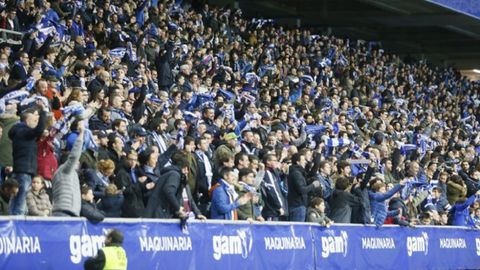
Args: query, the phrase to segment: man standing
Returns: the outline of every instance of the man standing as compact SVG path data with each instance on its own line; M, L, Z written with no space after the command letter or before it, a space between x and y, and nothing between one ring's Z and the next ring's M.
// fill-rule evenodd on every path
M78 126L78 131L79 133L71 151L68 156L66 161L61 165L59 167L52 180L53 184L52 194L53 208L52 212L54 216L73 216L77 217L80 215L81 205L81 201L80 182L77 170L79 166L79 161L82 151L84 139L84 125L83 121L79 121Z
M37 141L41 136L45 128L46 120L46 114L43 103L39 101L37 103L38 107L28 108L21 115L21 122L12 127L8 134L10 139L12 140L13 160L13 170L15 177L19 183L19 191L13 199L10 210L10 215L24 215L26 212L26 195L31 186L32 176L37 174Z
M200 212L193 200L190 189L188 185L187 176L189 172L189 168L188 161L180 154L176 155L172 159L174 165L167 167L161 171L161 175L149 199L144 213L144 217L149 218L162 218L166 219L174 217L184 219L188 218L190 214L194 214L199 219L206 219Z
M214 168L218 169L221 165L220 160L225 157L228 156L233 156L237 153L236 149L237 143L237 138L238 138L236 134L232 132L233 133L229 133L225 134L223 138L226 143L222 145L219 146L215 151L213 157L214 164Z
M232 168L223 168L221 174L222 177L219 181L212 189L213 189L211 197L212 197L211 210L211 218L213 219L234 220L238 220L238 215L237 210L240 206L244 205L252 199L252 193L246 193L240 198L235 190L234 184L235 178Z
M264 158L264 162L266 166L265 176L261 188L262 198L264 202L264 207L262 211L262 215L266 220L271 221L278 221L280 217L284 217L286 213L286 203L279 184L280 178L278 171L279 165L276 155L268 154Z
M105 247L104 247L98 251L97 255L86 260L84 264L84 268L88 270L99 269L116 269L118 270L127 269L127 264L128 262L125 250L121 247L124 238L122 233L119 230L113 229L107 234L105 241Z
M314 181L309 185L307 185L305 167L307 163L305 155L300 152L292 156L292 164L289 169L288 182L288 197L289 213L290 221L294 221L303 222L306 220L306 208L308 204L308 193L321 185L318 180Z
M195 153L198 166L198 171L196 179L196 188L194 196L199 208L202 213L207 214L209 210L210 206L210 199L208 193L212 185L213 169L211 160L208 156L208 152L210 145L209 140L204 137L202 137L196 140L197 149Z

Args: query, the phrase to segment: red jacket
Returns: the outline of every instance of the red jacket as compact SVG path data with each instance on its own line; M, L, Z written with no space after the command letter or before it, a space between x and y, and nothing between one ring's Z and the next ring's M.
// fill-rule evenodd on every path
M38 147L37 161L38 165L38 174L42 176L44 179L49 180L53 179L53 176L58 167L58 163L55 155L53 149L54 149L53 144L53 137L49 135L50 136L40 138L37 143Z

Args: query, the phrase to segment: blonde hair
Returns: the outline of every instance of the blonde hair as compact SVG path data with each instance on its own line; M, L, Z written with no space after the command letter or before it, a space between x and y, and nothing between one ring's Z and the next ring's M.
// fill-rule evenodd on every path
M384 183L380 181L379 181L375 183L372 188L374 192L378 192L382 187L386 187L385 183Z
M109 184L105 189L106 196L107 195L116 195L118 190L116 185L114 184Z

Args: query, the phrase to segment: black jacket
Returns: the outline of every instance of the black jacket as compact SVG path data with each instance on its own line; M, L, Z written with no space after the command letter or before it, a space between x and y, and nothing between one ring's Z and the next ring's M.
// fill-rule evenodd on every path
M120 164L121 160L121 156L118 155L113 149L109 148L107 148L106 151L102 150L99 151L97 159L99 160L106 159L110 159L116 164Z
M197 164L196 185L195 184L196 189L193 195L196 202L203 201L201 202L206 202L210 201L210 199L208 195L209 190L208 185L208 179L206 175L205 163L198 153L194 153L195 156ZM213 171L213 161L209 160L212 167L212 173Z
M192 211L197 215L200 213L194 202L187 183L186 177L181 173L181 169L176 166L170 166L161 171L161 176L156 185L151 196L150 197L144 213L144 217L149 218L172 218L177 217L177 213L183 204L183 189L186 188L190 206Z
M104 212L106 217L121 217L122 215L122 208L124 200L124 196L120 193L121 194L111 195L105 195L98 205L98 208Z
M264 179L261 184L261 189L262 199L264 203L264 207L262 210L262 216L265 218L275 217L279 217L280 215L279 209L282 207L286 214L288 210L287 203L281 190L279 181L281 181L278 171L273 170L269 169L265 173Z
M80 216L85 217L91 222L94 223L102 222L105 217L105 215L102 210L97 209L97 207L95 203L88 202L84 200L82 200Z
M28 76L27 71L24 67L24 66L18 63L15 63L12 68L10 72L10 75L9 80L22 81L24 81L28 79Z
M368 183L375 170L372 166L368 166L367 170L360 184L352 189L352 193L360 199L360 204L355 206L353 209L351 222L361 224L372 224L371 215L371 210L369 194L369 190L367 186Z
M89 126L92 131L96 130L105 131L111 128L111 123L107 123L98 118L96 115L92 117L89 122Z
M142 194L142 189L139 182L133 183L131 173L131 169L125 166L121 166L114 180L115 184L119 190L123 190L124 199L122 207L122 217L142 217L145 207Z
M168 41L166 45L166 50L164 54L160 55L158 55L155 61L156 65L158 82L159 89L168 88L173 84L174 80L174 78L170 64L170 61L171 63L173 57L172 52L173 52L174 46L173 42L169 41Z
M289 169L288 182L288 204L290 208L302 206L308 206L308 193L315 189L313 183L307 186L306 173L305 169L300 166L296 165L291 165Z
M361 204L361 202L359 198L355 196L350 193L340 190L336 189L333 193L330 199L330 218L336 223L351 223L352 209L354 207Z
M41 110L38 124L36 128L31 128L26 125L26 123L22 122L15 124L10 130L8 134L9 138L12 140L13 166L14 173L24 173L32 175L37 174L37 139L42 135L45 128L46 120L46 113Z

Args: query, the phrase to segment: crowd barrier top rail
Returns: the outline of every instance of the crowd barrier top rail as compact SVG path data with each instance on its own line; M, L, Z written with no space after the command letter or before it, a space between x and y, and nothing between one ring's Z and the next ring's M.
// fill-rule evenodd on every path
M303 225L325 227L318 224L306 222L273 221L259 222L258 221L251 223L244 220L238 220L236 221L228 220L209 219L205 221L195 220L187 222L190 223L201 223L220 224L257 225L280 226ZM23 216L0 216L0 221L10 220L33 221L76 221L86 221L87 219L83 217L47 217ZM175 223L179 223L179 219L162 219L140 218L106 218L100 223ZM478 229L470 227L458 226L423 225L413 227L413 229L418 228L431 228L472 230L480 231ZM376 225L370 224L365 225L361 224L336 223L329 227L376 227ZM386 224L381 227L402 228L402 226L391 224Z

